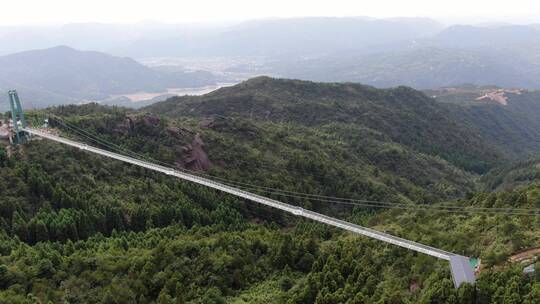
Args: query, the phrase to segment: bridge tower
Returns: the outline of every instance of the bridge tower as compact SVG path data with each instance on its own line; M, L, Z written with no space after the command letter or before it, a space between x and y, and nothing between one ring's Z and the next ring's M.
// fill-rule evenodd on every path
M25 142L30 135L20 129L27 128L27 123L24 114L18 94L15 90L8 91L11 112L12 118L12 122L11 129L14 134L13 143L17 144Z

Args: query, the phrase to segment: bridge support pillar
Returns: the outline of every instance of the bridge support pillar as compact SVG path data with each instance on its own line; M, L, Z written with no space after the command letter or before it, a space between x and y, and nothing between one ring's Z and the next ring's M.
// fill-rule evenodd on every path
M28 127L26 121L19 97L15 90L8 91L11 112L12 118L12 125L11 127L14 134L13 143L17 144L25 142L29 135L21 129ZM21 127L19 129L19 122Z

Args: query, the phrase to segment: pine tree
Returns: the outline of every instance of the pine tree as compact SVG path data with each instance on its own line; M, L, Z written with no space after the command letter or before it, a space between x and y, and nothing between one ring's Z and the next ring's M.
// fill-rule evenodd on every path
M35 242L38 242L45 241L49 240L49 235L47 227L43 221L41 220L39 220L35 225Z
M26 222L22 217L16 210L13 214L12 219L12 229L15 234L23 241L28 241L29 237L28 227L27 226Z

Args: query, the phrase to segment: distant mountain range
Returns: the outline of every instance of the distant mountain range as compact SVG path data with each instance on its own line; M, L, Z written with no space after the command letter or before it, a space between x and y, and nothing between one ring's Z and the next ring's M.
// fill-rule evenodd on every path
M296 55L301 57L317 54L325 54L345 50L362 48L369 45L388 43L405 39L413 39L432 35L443 29L442 25L430 19L415 18L377 19L355 17L339 18L319 17L305 18L275 19L250 21L198 36L188 36L184 35L171 38L157 38L152 37L137 40L123 47L116 48L111 52L137 57L170 56L263 56L267 57Z
M400 85L406 85L421 89L460 85L468 83L479 85L496 85L506 87L540 88L540 31L537 26L505 26L494 28L467 26L452 26L431 37L416 39L409 39L357 49L322 55L315 58L286 58L272 62L268 67L273 75L321 81L346 81L359 82L380 87L388 87Z
M429 45L431 43L439 46L458 47L466 48L471 47L500 46L505 46L519 44L528 44L532 42L540 43L540 28L536 25L506 25L490 27L483 27L467 25L454 25L442 31L430 39L422 42Z
M11 42L0 45L0 55L32 49L52 47L58 45L68 45L76 48L95 50L121 56L127 56L136 58L162 56L271 56L285 54L295 54L300 55L360 48L369 45L385 43L434 35L444 28L441 24L427 18L408 18L376 19L364 17L331 18L326 17L253 20L232 25L212 26L190 25L174 25L154 23L144 23L128 25L90 24L72 24L56 27L0 27L0 39Z
M48 49L23 52L0 57L0 86L1 90L17 89L22 97L27 100L26 107L40 107L53 104L74 103L92 100L102 100L116 94L123 94L143 91L154 92L160 92L169 88L192 87L214 84L216 78L209 72L168 72L151 69L129 58L116 57L102 53L90 51L80 51L64 46L60 46ZM3 103L0 108L6 108Z
M128 25L74 24L57 27L0 27L0 39L9 43L0 44L0 54L35 48L45 48L62 44L71 47L56 47L18 53L0 57L0 91L13 88L23 91L25 97L33 102L31 106L40 107L52 104L71 103L106 99L112 96L142 91L158 92L171 87L194 87L215 84L218 80L233 82L260 75L328 82L356 82L383 88L404 85L420 89L432 89L465 84L492 85L503 87L540 88L540 26L503 24L479 26L457 25L446 27L430 19L415 18L376 19L363 17L330 18L326 17L257 20L230 25L213 26L146 23ZM145 66L124 56L138 59L153 66ZM115 104L129 105L129 101L122 99ZM94 51L75 51L72 47ZM115 57L95 51L106 52L121 57Z
M523 158L536 155L540 150L540 91L514 90L502 89L494 87L462 86L425 91L423 92L445 105L451 112L450 116L460 125L473 125L485 140L500 148L509 159Z

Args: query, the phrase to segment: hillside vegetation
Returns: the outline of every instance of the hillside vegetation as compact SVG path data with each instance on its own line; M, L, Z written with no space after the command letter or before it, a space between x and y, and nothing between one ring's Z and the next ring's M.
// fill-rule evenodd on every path
M479 279L478 292L466 286L455 292L450 279L447 263L307 221L300 221L270 209L257 206L207 189L46 141L37 141L26 145L24 158L2 158L2 187L8 190L3 197L1 207L2 223L1 292L0 303L31 302L35 299L74 302L171 303L177 301L192 303L261 302L268 300L286 303L362 303L407 301L428 303L468 301L475 298L481 303L499 303L514 298L524 303L533 303L539 292L535 279L523 276L519 266L508 266L507 270L490 269L491 265L501 265L510 253L538 244L538 218L483 215L455 215L397 210L375 213L359 206L346 212L331 208L324 211L355 222L445 249L482 258L486 267ZM539 207L539 185L534 185L525 190L492 195L481 194L459 202L464 206L518 207L522 208ZM299 191L304 189L293 184L290 188ZM506 284L514 284L516 289L507 289ZM288 174L274 174L286 180Z
M450 117L447 109L420 92L404 87L382 90L356 84L320 83L259 77L229 88L224 88L200 97L178 97L147 107L146 111L169 116L208 116L213 115L249 117L282 123L288 123L317 128L337 123L353 127L363 127L385 136L389 140L409 147L426 154L438 156L460 167L477 172L483 172L495 165L502 158L496 147L490 147L470 126L458 124Z
M483 269L476 284L454 289L446 262L306 220L183 181L44 140L35 140L16 148L0 147L0 214L0 303L66 302L71 303L489 303L534 303L540 296L540 276L523 276L523 265L506 262L511 253L540 245L540 217L473 212L455 213L420 210L380 209L371 206L334 204L317 200L279 195L260 188L251 191L460 254L482 258ZM39 122L38 116L60 117L63 122L159 162L224 179L296 192L418 205L441 206L448 204L469 208L540 208L540 184L534 183L496 193L480 192L479 173L509 163L506 157L478 134L478 129L454 121L445 106L410 88L382 90L351 84L327 84L259 78L200 97L174 98L139 111L90 104L78 106L62 106L28 114L29 120ZM58 119L51 119L51 128L69 137L108 149L112 149L68 130Z
M471 126L476 129L483 139L499 149L509 159L519 160L536 154L540 149L540 92L536 91L516 90L507 90L494 87L486 87L466 86L464 87L450 88L427 91L428 94L447 107L453 119L460 124ZM503 103L487 98L488 94L496 94L493 92L505 92L499 94Z

